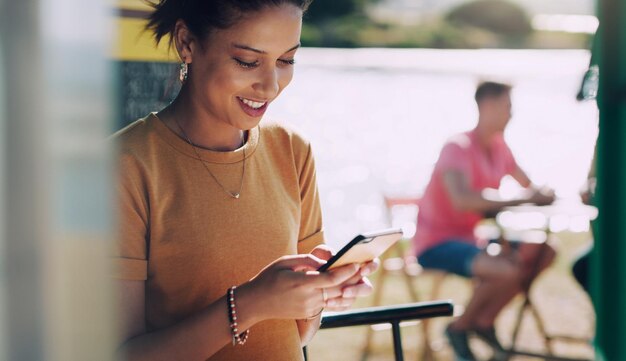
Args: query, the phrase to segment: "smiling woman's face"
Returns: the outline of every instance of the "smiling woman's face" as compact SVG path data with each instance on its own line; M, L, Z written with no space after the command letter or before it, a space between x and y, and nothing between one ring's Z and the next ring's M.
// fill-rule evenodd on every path
M190 46L190 56L185 56L184 50L181 55L191 66L187 85L192 90L194 105L200 108L214 121L224 122L238 129L247 130L256 126L269 105L291 81L293 74L293 60L299 43L302 21L302 9L290 4L283 4L246 15L234 25L227 29L213 31L200 46Z

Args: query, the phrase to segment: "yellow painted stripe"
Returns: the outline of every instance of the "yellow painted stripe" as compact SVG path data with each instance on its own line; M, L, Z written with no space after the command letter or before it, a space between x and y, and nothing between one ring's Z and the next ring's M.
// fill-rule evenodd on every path
M151 10L151 7L145 2L141 0L117 0L113 3L115 3L115 8L131 9L136 10Z
M178 62L178 57L174 49L168 51L169 43L168 38L163 39L157 48L151 32L144 30L146 19L126 18L121 18L117 17L115 20L115 28L117 31L117 36L111 56L116 60L131 61L157 61L162 62L167 61L174 62Z

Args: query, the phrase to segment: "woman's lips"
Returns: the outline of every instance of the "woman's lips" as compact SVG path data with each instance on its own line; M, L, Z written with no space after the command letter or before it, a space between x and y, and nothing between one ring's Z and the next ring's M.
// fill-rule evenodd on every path
M269 102L267 101L263 102L259 102L254 100L251 100L246 98L236 97L243 111L248 115L252 117L261 117L265 112L268 106Z

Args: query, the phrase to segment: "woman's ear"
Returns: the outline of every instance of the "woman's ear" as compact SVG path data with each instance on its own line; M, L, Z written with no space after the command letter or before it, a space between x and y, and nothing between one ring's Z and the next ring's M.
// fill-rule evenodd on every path
M174 43L179 56L182 62L188 63L192 63L193 59L193 55L197 39L195 37L192 33L187 26L184 21L178 20L175 25L174 38Z

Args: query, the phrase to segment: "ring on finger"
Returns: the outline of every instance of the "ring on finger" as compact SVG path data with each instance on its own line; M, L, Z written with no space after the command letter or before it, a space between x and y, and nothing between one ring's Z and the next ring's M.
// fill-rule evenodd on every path
M308 323L308 321L313 319L320 315L324 310L324 307L323 307L318 311L320 312L318 312L313 315L306 318L305 321L307 321Z

